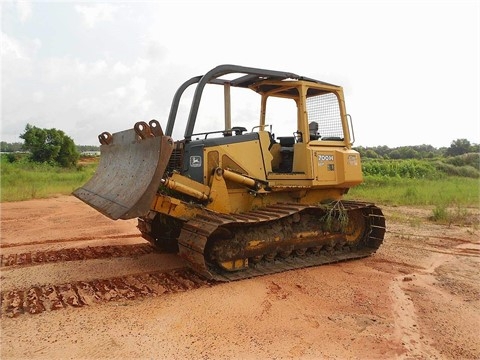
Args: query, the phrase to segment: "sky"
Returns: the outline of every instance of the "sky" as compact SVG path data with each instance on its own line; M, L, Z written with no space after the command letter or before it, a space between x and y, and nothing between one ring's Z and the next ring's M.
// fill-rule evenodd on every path
M105 131L115 132L131 128L135 122L156 119L165 127L174 92L186 79L203 74L221 63L286 71L343 86L347 111L353 118L356 146L405 146L426 144L446 148L456 139L466 139L473 143L480 144L480 0L432 1L422 0L345 1L299 0L177 1L127 1L108 2L86 1L1 1L1 141L21 142L20 135L28 124L43 128L54 128L64 131L78 145L98 145L97 135ZM249 118L256 122L258 104L251 105L248 99L246 109L232 111L232 125L241 126L243 119ZM208 121L218 122L214 101L200 105ZM184 136L179 124L172 135L176 141ZM178 115L187 114L190 105L186 100ZM273 124L274 132L280 133L282 124Z

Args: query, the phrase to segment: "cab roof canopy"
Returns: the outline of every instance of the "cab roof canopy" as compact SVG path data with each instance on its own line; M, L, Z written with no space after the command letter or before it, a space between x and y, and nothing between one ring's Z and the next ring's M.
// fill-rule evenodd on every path
M338 86L292 73L288 72L256 68L228 64L224 64L214 68L202 76L197 76L190 79L183 83L176 92L173 99L165 134L171 136L181 97L183 93L190 85L197 84L192 102L185 132L185 138L190 140L193 131L204 87L207 84L228 85L234 87L245 88L249 88L261 94L267 92L284 87L280 82L291 80L307 81L321 85L340 88ZM284 95L292 97L295 91L292 86L286 86ZM312 88L313 94L310 90L308 96L315 95L316 90ZM325 93L319 90L316 94Z

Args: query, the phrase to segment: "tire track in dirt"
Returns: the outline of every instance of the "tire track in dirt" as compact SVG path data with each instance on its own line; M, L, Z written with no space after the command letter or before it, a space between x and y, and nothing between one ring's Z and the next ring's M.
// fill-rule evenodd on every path
M445 240L445 243L441 243L429 241L423 241L417 245L407 244L403 244L400 242L395 242L395 246L402 247L435 253L458 256L463 256L480 257L480 243L459 238L440 236L412 234L391 233L394 234L394 238L401 239L406 236L409 236L427 240L432 239Z
M402 281L406 281L407 278L402 276L395 278L389 289L392 297L393 311L395 321L394 336L402 345L406 354L408 354L408 357L399 356L399 358L423 358L427 353L430 358L438 358L439 354L435 349L424 342L418 322L415 306L412 300L402 287Z
M133 234L125 234L121 235L113 234L115 235L93 236L89 236L77 237L61 239L55 239L35 241L16 243L1 243L0 248L25 247L25 246L36 245L59 244L66 242L92 241L108 239L122 239L135 238L139 237L139 233Z
M391 234L396 237L407 237L424 238L426 239L430 238L449 241L459 243L463 243L478 244L475 242L473 242L469 240L456 237L444 236L442 236L427 234L410 233L394 231L388 230L387 233ZM440 244L436 243L434 245L441 246Z
M8 254L0 254L0 267L35 265L57 262L109 258L143 255L160 251L149 244L133 244L131 245L110 245L90 247L72 248L67 248L56 250L38 251Z
M403 247L411 249L415 249L423 251L427 251L433 253L443 254L456 256L475 257L480 257L480 250L476 249L463 249L459 248L453 249L449 248L448 250L441 250L445 248L440 246L436 247L418 246L412 245L405 245L397 244L396 247Z
M430 255L423 268L418 268L395 277L390 285L389 290L391 295L395 321L394 335L401 343L405 352L399 359L419 358L442 359L442 353L432 340L432 336L429 332L431 328L425 328L425 320L421 321L418 314L422 307L416 294L419 290L429 294L435 293L438 298L447 296L444 290L438 287L438 269L451 261L452 257L472 257L479 258L478 243L459 239L434 237L438 239L456 240L457 245L451 245L425 243L426 247L411 245L407 248L427 251ZM396 244L396 246L404 246L408 245Z
M23 314L36 314L72 307L77 308L114 301L122 301L133 300L153 296L160 296L212 286L216 283L206 279L186 268L182 268L169 271L158 271L105 279L98 279L87 281L77 281L55 285L49 284L32 286L25 289L16 289L2 292L0 297L1 305L1 312L0 316L17 317Z

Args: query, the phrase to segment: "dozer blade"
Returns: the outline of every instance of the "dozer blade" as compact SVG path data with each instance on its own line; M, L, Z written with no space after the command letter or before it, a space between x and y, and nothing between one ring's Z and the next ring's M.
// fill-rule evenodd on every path
M98 167L93 177L84 185L74 191L72 194L111 219L129 219L146 215L150 208L160 184L173 148L173 142L171 138L159 133L157 137L150 133L142 139L138 134L138 130L131 129L116 133L112 135L105 133L101 135L108 134L108 145L105 140L100 147L101 155Z

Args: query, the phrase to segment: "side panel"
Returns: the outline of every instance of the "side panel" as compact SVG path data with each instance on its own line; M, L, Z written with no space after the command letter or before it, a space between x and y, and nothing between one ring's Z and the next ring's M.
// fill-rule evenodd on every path
M258 179L265 180L265 166L262 151L260 144L258 133L248 133L250 134L192 141L188 143L185 148L185 154L183 174L198 182L205 184L209 184L211 173L217 167L227 168L240 173L245 174Z
M337 178L337 174L338 168L337 164L341 155L336 151L328 149L323 150L317 150L313 151L313 158L315 173L315 180L321 182L327 182L332 183L336 182Z
M192 179L203 184L204 182L204 168L205 164L204 157L204 150L205 144L202 142L192 142L187 144L185 148L185 157L183 163L184 163L183 174L186 175Z
M327 185L347 187L351 187L357 185L362 182L363 178L360 158L359 153L353 150L324 148L313 150L313 159L315 179L314 185Z

